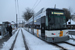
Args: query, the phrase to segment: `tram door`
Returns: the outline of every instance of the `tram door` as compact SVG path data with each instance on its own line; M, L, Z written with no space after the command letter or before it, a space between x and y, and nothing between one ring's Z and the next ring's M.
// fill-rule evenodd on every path
M42 17L41 20L41 37L44 38L45 38L45 17Z

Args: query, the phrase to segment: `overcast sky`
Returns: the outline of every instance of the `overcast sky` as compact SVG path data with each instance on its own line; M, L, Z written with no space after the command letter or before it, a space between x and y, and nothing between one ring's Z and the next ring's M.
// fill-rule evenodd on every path
M18 15L19 13L18 18L18 22L21 22L22 21L22 17L23 13L27 7L28 7L32 9L36 12L38 12L41 8L45 7L43 8L54 8L55 3L56 4L56 8L62 9L63 8L68 8L69 10L69 7L73 14L74 12L75 14L75 5L74 7L75 3L75 0L18 0L19 6L19 11ZM15 0L0 0L0 23L6 21L7 21L11 22L12 21L16 22L16 18L15 13L16 15L15 6ZM18 11L17 10L17 12L18 12Z

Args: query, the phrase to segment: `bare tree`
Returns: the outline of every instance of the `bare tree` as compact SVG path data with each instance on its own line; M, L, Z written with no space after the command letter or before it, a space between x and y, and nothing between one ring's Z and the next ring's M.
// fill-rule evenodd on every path
M28 21L34 14L34 11L32 9L28 8L26 8L26 10L23 15L22 18L23 16L24 20Z
M67 20L71 18L71 13L68 9L64 8L63 9L65 13L66 19L66 21L69 21Z

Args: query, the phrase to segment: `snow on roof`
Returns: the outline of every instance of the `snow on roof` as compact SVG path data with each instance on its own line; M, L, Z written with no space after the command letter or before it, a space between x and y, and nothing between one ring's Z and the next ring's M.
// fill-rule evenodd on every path
M71 26L72 25L75 25L75 23L71 18ZM68 24L69 21L70 23L70 18L67 22L67 26L68 25L70 25L70 24Z

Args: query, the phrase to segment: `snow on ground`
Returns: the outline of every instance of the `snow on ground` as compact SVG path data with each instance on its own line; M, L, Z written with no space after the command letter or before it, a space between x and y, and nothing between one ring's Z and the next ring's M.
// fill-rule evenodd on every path
M30 50L59 50L61 49L57 47L52 45L45 42L40 39L39 39L33 35L23 29L22 29L24 34L27 45L29 49ZM16 41L14 48L14 50L25 50L25 48L22 36L21 30L20 30L17 38ZM11 47L17 33L19 29L21 29L20 27L15 33L14 35L13 33L13 35L8 41L3 44L3 46L2 50L9 50ZM75 48L75 47L65 43L61 43L57 44L65 48L70 50L74 50ZM70 39L71 40L66 41L73 44L75 44L75 41L74 41ZM74 37L75 39L75 36L73 36ZM71 36L70 35L70 37L71 37Z
M75 39L75 35L69 35L70 38L74 38L67 41L65 41L73 44L75 44L75 40L72 39Z
M4 42L2 50L9 50L11 47L16 35L19 29L18 29L12 37L10 37L10 39L6 42Z
M26 40L29 50L60 50L60 49L52 45L48 44L45 42L39 39L33 35L23 29L22 29L25 37L26 39Z
M13 30L11 31L13 32L17 29Z
M16 29L13 29L15 30L12 30L13 33Z
M75 50L75 46L72 46L68 44L65 43L61 43L57 45L59 45L62 46L67 49L70 50ZM70 40L65 41L69 43L70 43L75 45L75 40L74 40L70 39ZM72 37L70 36L72 35L69 35L70 38L74 37L73 38L75 39L75 36L73 34Z
M22 34L21 30L20 30L15 43L14 48L13 50L25 50L25 46L23 40Z
M69 39L71 40L65 41L67 42L75 45L75 40Z
M70 38L74 38L67 41L65 41L73 44L75 44L75 40L72 39L75 39L75 35L72 35L68 34ZM75 29L69 29L69 31L75 31Z

